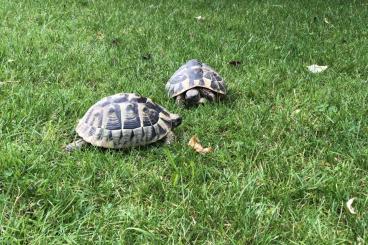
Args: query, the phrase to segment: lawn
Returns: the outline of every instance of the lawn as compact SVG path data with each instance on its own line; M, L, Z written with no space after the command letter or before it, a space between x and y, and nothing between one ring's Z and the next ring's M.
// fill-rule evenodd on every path
M317 1L244 1L226 0L168 1L160 0L95 1L91 0L69 1L42 1L0 0L0 243L49 244L120 243L129 244L268 244L272 243L295 244L310 244L363 243L368 237L368 2L335 0ZM158 143L146 147L117 151L89 147L82 151L67 155L62 148L74 139L76 122L93 103L102 98L120 92L135 92L146 96L183 117L183 124L175 130L177 141L169 146ZM188 109L178 107L166 94L165 83L184 62L194 57L214 67L227 82L229 93L224 101ZM203 144L214 148L214 153L199 155L186 145L193 134L197 135ZM311 74L305 67L312 64L327 65L329 69L319 74ZM357 215L347 211L344 204L354 196ZM230 65L230 61L240 61L238 66ZM197 21L197 15L205 18Z

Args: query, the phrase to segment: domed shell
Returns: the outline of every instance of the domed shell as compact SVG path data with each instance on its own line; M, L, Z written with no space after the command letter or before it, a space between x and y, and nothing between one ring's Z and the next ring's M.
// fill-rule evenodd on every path
M166 85L166 89L170 98L174 97L192 88L199 87L203 87L211 90L217 93L222 94L226 94L226 86L224 81L218 73L212 68L206 64L202 63L197 60L189 60L188 62L180 67L169 80Z
M106 148L123 148L132 146L145 145L155 142L165 137L172 127L172 123L169 112L167 110L153 102L151 99L134 94L128 93L120 93L102 99L92 106L80 120L76 128L78 135L93 145Z

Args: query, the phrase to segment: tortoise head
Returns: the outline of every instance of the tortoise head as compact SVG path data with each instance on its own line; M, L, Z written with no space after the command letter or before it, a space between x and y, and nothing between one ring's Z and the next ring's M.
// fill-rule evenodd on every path
M188 105L194 105L198 104L201 97L199 92L198 89L191 89L187 91L186 90L185 96L185 100Z
M171 124L172 122L172 128L178 127L182 122L182 120L181 116L180 116L176 114L170 114Z

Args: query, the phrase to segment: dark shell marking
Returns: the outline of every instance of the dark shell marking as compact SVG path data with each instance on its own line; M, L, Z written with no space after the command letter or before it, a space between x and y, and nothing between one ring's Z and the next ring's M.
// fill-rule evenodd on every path
M166 136L172 127L170 116L169 112L149 99L135 94L123 93L107 97L102 99L91 107L80 121L76 129L77 133L86 141L93 145L108 148L121 148L152 143Z
M123 119L124 124L123 128L126 129L132 129L136 128L141 127L140 116L139 118L138 109L138 104L136 103L127 103L126 108L125 106L125 111Z
M180 67L169 80L166 85L166 89L170 97L174 97L178 95L183 93L188 90L195 87L203 87L211 90L217 93L222 94L226 94L226 87L225 83L219 74L212 68L206 64L202 63L197 60L189 60L188 62Z

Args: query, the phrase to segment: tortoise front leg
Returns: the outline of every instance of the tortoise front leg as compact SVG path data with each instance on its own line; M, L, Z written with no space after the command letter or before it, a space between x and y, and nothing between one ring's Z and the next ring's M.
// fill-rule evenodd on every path
M82 139L79 139L69 144L65 147L65 151L69 152L69 153L76 150L80 150L81 148L87 144L87 142Z
M182 94L178 94L180 95L176 96L175 101L176 99L176 104L179 106L184 106L185 102L184 95Z
M170 130L167 134L165 138L165 139L164 143L168 145L173 144L176 139L175 134Z
M210 90L205 88L201 88L200 90L200 94L204 97L210 101L214 101L216 97L214 93Z
M208 102L208 101L205 97L201 97L198 103L200 104L204 104Z

